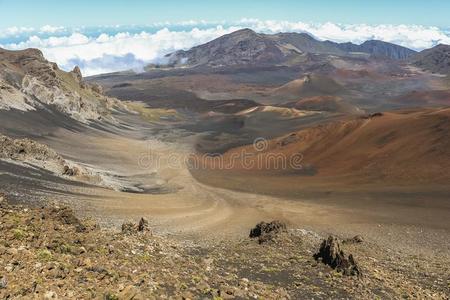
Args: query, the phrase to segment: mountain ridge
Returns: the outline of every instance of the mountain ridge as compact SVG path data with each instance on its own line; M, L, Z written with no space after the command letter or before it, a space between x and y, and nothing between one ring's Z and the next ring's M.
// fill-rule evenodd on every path
M408 48L395 44L386 42L379 40L368 40L359 45L352 43L335 43L338 48L348 52L361 52L370 54L375 57L385 57L396 60L406 60L417 52Z
M87 83L83 80L80 70L77 66L70 72L62 71L55 63L48 61L40 50L31 48L17 51L0 49L0 110L10 110L29 111L43 108L49 106L81 122L86 123L92 120L110 117L110 110L114 107L122 107L121 102L103 95L102 89L99 85Z
M450 45L443 44L439 44L432 48L426 49L418 53L411 58L412 63L418 67L433 72L433 73L450 74Z
M188 50L180 50L166 55L169 65L178 65L201 66L205 65L214 67L244 64L248 65L265 64L280 64L287 63L290 59L311 53L316 54L322 54L342 56L351 56L363 54L379 58L384 58L396 60L406 60L417 52L402 46L377 40L369 40L359 45L351 43L337 43L330 41L321 41L306 33L294 33L294 32L271 34L257 33L251 29L245 28L222 36L204 44L196 46Z

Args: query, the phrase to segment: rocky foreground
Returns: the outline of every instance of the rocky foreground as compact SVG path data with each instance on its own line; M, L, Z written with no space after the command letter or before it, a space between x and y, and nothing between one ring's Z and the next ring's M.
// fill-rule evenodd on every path
M0 299L243 299L356 298L361 299L392 298L449 299L450 267L448 258L440 257L430 260L379 247L366 241L360 236L344 239L331 236L326 239L310 231L289 229L281 222L261 223L251 230L249 239L197 244L154 235L145 219L135 223L125 223L120 230L99 228L93 220L79 220L69 208L50 205L40 208L32 208L8 204L0 194Z

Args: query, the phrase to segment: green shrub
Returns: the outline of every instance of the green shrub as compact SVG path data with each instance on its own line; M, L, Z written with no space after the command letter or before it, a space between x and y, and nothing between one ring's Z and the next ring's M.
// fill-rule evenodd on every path
M26 232L20 229L17 228L13 230L13 233L14 239L19 240L23 240L27 236Z
M53 259L53 255L52 254L49 250L45 249L41 249L37 251L37 258L42 261L51 261Z
M105 294L104 299L107 300L119 300L119 297L114 294L110 293L106 293L108 294Z

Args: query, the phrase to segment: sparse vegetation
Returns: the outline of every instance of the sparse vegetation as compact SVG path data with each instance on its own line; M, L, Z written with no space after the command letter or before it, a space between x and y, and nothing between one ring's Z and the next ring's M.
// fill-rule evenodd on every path
M181 118L180 114L176 110L172 109L156 108L151 108L142 103L138 102L126 102L127 106L130 110L138 112L142 119L151 122L159 122L164 120L167 121L179 121Z
M410 256L404 262L396 257L389 257L389 265L380 263L380 259L391 253L374 245L366 246L366 242L342 244L346 251L356 256L364 273L364 279L337 272L325 264L316 262L311 255L318 250L319 238L309 235L297 235L284 228L261 245L257 240L250 239L239 241L219 241L203 246L190 245L152 234L145 219L133 224L134 231L125 233L109 230L101 230L93 224L80 221L66 208L43 208L24 210L16 206L0 206L0 214L4 216L0 230L0 236L6 245L0 246L0 270L5 270L0 279L0 298L32 298L42 294L63 299L70 298L136 299L148 296L161 297L223 299L235 298L282 299L315 298L357 298L366 299L389 296L400 298L413 295L422 299L443 297L448 289L448 281L438 280L448 274L450 265L443 260L438 264L423 262L421 256ZM28 223L27 230L34 235L33 240L18 239L17 235L22 236L23 232L4 230L17 221L21 224ZM412 277L409 268L412 263L417 273ZM384 269L382 279L378 277L380 267ZM145 224L145 230L138 231L139 225ZM76 230L82 222L85 230ZM264 229L281 228L272 225Z
M26 232L20 229L16 228L17 229L13 229L13 234L15 239L18 240L23 240L26 236Z
M84 78L78 65L69 73L47 60L38 48L15 51L0 49L0 292L0 299L214 299L449 299L450 282L449 221L450 139L450 77L425 71L448 73L449 46L442 45L421 53L396 45L374 40L357 44L317 40L306 33L261 34L244 28L188 50L177 51L165 57L168 65L149 65L140 72L129 71ZM131 59L140 65L142 54ZM134 57L126 55L118 66ZM122 41L143 35L131 34Z
M37 249L36 255L38 259L38 260L43 261L45 262L50 261L53 259L53 255L52 254L49 250L45 249L39 249L38 251Z

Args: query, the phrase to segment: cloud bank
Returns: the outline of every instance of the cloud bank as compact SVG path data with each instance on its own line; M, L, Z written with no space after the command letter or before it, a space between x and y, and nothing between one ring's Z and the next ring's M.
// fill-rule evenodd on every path
M56 62L62 69L71 70L75 65L79 65L84 76L130 69L137 70L142 69L145 64L158 61L166 54L179 49L186 49L196 45L204 43L220 36L240 28L232 27L225 28L218 26L207 29L194 28L189 31L172 31L166 28L161 29L154 33L142 32L133 34L126 32L120 32L113 35L102 33L96 37L90 37L82 33L76 32L68 36L41 38L37 35L32 35L26 40L21 42L8 44L3 46L8 49L15 50L23 49L32 47L41 49L48 60Z
M0 47L14 50L32 47L41 49L48 60L57 62L63 69L70 70L77 64L81 68L83 75L87 76L102 73L132 69L137 71L142 70L143 66L152 62L157 62L166 54L179 49L187 49L193 46L204 43L220 36L242 28L250 28L258 32L266 33L289 32L306 32L321 40L330 40L338 42L346 42L361 43L367 40L376 39L397 44L417 50L428 48L440 43L450 44L450 32L437 27L414 25L377 25L355 24L350 25L330 23L315 24L300 22L276 21L264 21L256 19L244 19L238 22L230 23L223 22L215 23L203 21L188 21L177 23L157 23L145 26L104 26L93 28L81 28L71 29L58 26L47 25L37 29L24 27L14 27L0 30Z

